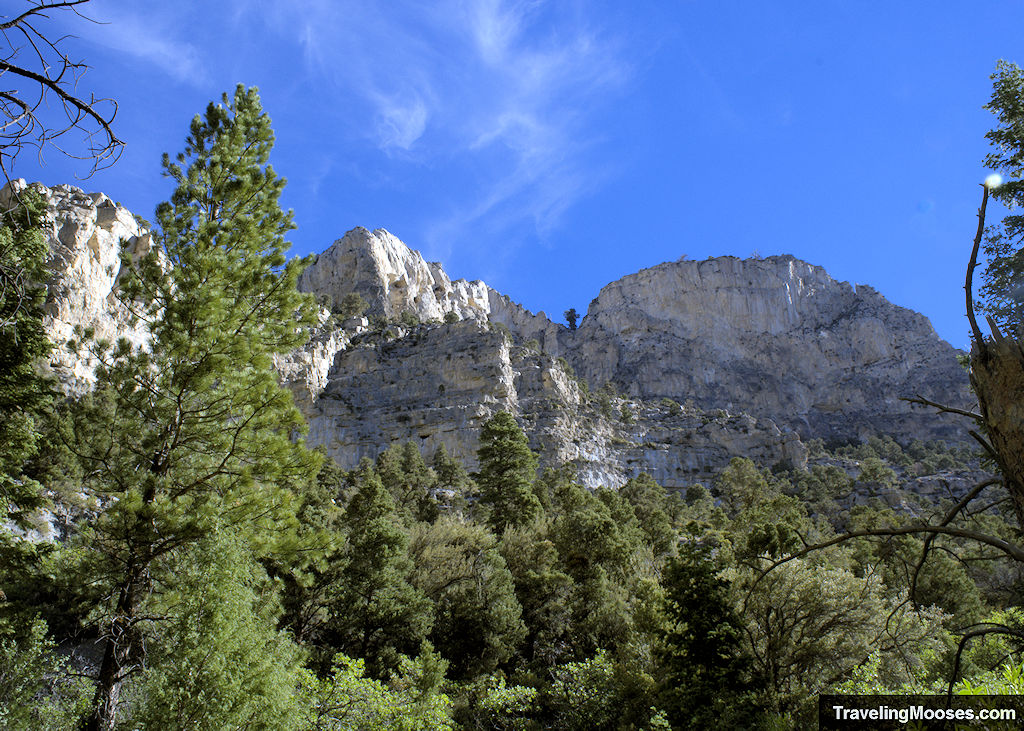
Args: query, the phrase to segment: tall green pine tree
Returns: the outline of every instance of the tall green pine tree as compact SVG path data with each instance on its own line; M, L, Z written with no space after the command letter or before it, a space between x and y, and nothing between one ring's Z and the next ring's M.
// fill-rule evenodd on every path
M105 510L82 537L89 580L106 584L110 603L101 608L101 636L106 638L94 708L85 729L110 729L117 717L120 689L127 674L144 663L141 620L151 596L174 589L173 557L219 527L234 532L255 557L268 550L296 521L289 483L315 472L319 458L295 438L304 428L303 420L271 368L271 357L302 345L314 318L314 301L294 288L304 261L286 259L286 233L295 226L278 203L284 183L267 163L274 137L255 88L239 88L193 120L184 153L163 160L164 172L178 184L170 201L158 207L159 245L138 263L124 257L125 280L120 297L151 335L148 348L97 343L99 389L78 425L83 460Z
M347 530L348 549L345 563L329 609L330 619L325 622L321 652L330 651L329 655L318 660L328 660L337 651L365 660L368 671L378 678L398 668L401 655L411 656L417 652L430 631L432 622L432 603L410 583L413 566L408 554L409 538L393 500L371 464L366 460L354 476L357 490L349 502L341 521Z
M728 584L720 577L707 547L692 543L682 547L678 555L669 561L663 580L665 591L665 630L659 659L662 672L662 691L659 706L667 711L674 728L686 729L731 728L757 728L761 713L757 701L751 670L752 664L742 649L743 625L728 596Z
M541 510L541 505L532 488L536 478L537 458L529 448L527 438L510 413L501 410L485 423L481 431L478 455L480 467L477 478L480 489L480 502L489 509L488 524L499 534L508 526L520 526L531 522Z
M993 93L987 108L997 116L998 125L985 135L994 148L984 161L985 166L1000 173L1005 180L992 191L992 196L1011 209L1019 209L1024 202L1024 71L1016 64L1000 61L993 77ZM1024 337L1021 325L1024 321L1024 246L1024 216L1018 213L1005 216L1001 222L988 228L985 249L988 262L983 274L982 306L1008 335Z
M0 517L0 533L4 532L3 524L10 520L23 525L29 511L41 504L39 484L25 475L26 462L36 453L40 436L39 419L50 398L50 390L46 382L34 369L35 362L51 350L42 321L46 288L38 283L45 281L48 252L41 225L46 203L37 191L8 187L10 209L0 213Z

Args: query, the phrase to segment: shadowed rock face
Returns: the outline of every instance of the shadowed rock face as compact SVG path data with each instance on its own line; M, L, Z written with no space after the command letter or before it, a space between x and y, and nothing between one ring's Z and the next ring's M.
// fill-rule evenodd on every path
M788 256L746 261L731 257L667 263L631 274L603 288L575 333L522 307L479 281L451 280L438 263L430 263L386 231L357 228L334 243L302 275L299 286L337 304L351 291L368 301L370 321L414 314L423 325L374 327L361 318L338 324L326 307L307 347L274 360L310 424L309 443L323 445L342 466L350 467L399 441L412 440L428 455L441 444L473 466L480 426L501 408L516 414L546 464L572 462L586 485L617 485L644 470L669 487L705 480L734 456L749 456L766 465L805 463L807 438L856 439L883 432L901 439L964 439L961 426L898 400L915 394L965 407L972 401L953 348L938 338L925 317L891 304L871 288L833 281L822 269ZM129 212L102 195L59 186L39 189L48 197L52 277L48 287L51 337L63 343L76 325L92 326L108 340L121 334L142 343L147 334L131 329L115 298L121 241L141 255L152 243ZM86 387L92 364L58 348L51 365L69 391ZM620 395L602 403L580 385L585 380L592 390L610 383ZM441 324L450 312L459 322Z
M680 487L709 478L734 455L746 455L766 464L803 465L807 451L794 432L782 433L773 423L744 415L712 414L663 404L616 398L605 415L558 360L532 348L513 344L502 331L479 321L467 320L458 323L389 328L385 331L356 333L349 347L337 353L320 396L315 401L299 400L310 425L309 442L325 446L329 454L345 468L354 468L362 457L372 458L394 441L412 441L429 456L441 445L475 470L479 431L484 422L501 409L516 413L546 465L573 463L583 484L617 486L644 470L665 486ZM623 406L632 414L628 422L621 418Z

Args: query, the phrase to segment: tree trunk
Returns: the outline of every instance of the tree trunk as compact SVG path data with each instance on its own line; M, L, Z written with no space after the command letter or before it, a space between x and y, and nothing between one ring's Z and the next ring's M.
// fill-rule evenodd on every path
M81 726L82 731L109 731L114 728L121 689L126 669L132 660L134 640L133 620L138 611L135 587L137 582L134 576L130 576L120 591L115 616L111 623L98 680L98 685L93 702L93 710Z
M989 442L992 448L1006 487L1012 498L1019 528L1024 529L1024 352L1019 341L999 336L997 332L995 339L975 343L971 353L971 381L977 395Z
M92 711L80 727L81 731L113 731L116 719L120 693L126 674L132 663L139 659L135 623L139 613L141 601L148 587L149 570L154 558L151 525L152 519L143 512L135 514L127 535L131 537L127 544L136 547L136 551L128 561L124 581L120 586L117 603L100 670ZM165 446L153 454L149 471L154 475L165 475L169 468L169 455L168 438L173 425L165 430L162 442ZM150 480L146 485L142 498L145 506L152 506L156 496L156 481Z

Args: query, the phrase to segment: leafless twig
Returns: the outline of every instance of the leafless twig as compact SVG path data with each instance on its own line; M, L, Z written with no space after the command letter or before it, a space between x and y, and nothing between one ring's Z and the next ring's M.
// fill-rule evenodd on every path
M51 146L72 158L91 161L89 174L113 164L120 156L124 143L116 135L111 127L118 105L113 100L79 93L78 84L87 67L83 62L74 60L62 46L68 36L56 37L39 29L40 20L49 19L51 11L69 9L82 17L77 8L89 0L69 0L62 2L43 0L26 0L29 8L9 19L0 15L0 34L4 38L0 50L0 171L8 180L16 157L26 148L35 148L41 158L46 147ZM80 134L80 142L66 147L61 139L72 133Z

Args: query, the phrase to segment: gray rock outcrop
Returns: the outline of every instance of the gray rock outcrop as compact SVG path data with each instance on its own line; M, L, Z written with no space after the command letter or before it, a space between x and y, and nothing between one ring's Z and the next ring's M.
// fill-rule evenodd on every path
M274 362L308 420L310 443L321 444L346 468L400 441L413 440L427 456L442 444L473 468L480 425L499 409L514 412L546 464L573 463L586 485L617 485L644 470L669 487L704 481L736 455L751 457L765 465L806 463L806 438L853 440L881 432L899 439L963 439L961 426L898 400L918 393L958 407L970 404L967 380L950 346L937 337L925 317L889 303L873 289L834 281L823 269L787 256L745 261L731 257L661 264L604 286L575 332L528 310L479 281L451 280L439 264L429 262L386 231L356 228L334 243L300 276L300 288L317 294L326 306L307 346ZM102 194L86 194L70 186L38 187L48 200L52 279L49 283L47 326L58 345L73 336L76 326L94 327L98 337L145 343L145 331L134 328L115 297L122 244L134 255L147 252L152 240L131 213ZM87 387L94 363L59 346L50 364L69 392ZM338 321L329 308L355 292L368 302L367 317Z
M301 274L298 286L300 290L313 292L334 304L340 304L345 295L356 292L370 305L366 314L387 318L396 318L407 312L422 320L440 320L447 312L454 312L462 319L486 320L489 312L489 289L483 282L451 281L439 263L425 261L418 251L413 251L386 230L380 229L371 232L358 226L336 241Z
M610 381L621 391L640 398L692 399L700 408L726 408L769 418L797 430L804 438L861 439L879 431L901 437L963 439L961 425L899 400L921 394L932 400L963 408L971 404L966 374L956 361L957 351L939 338L924 315L893 305L872 288L834 281L824 270L788 255L761 259L718 258L662 264L625 277L604 287L590 306L567 355L574 368L594 386Z
M794 432L782 432L772 423L759 421L748 415L710 414L674 405L608 397L604 415L597 401L556 357L512 342L504 330L472 319L450 324L424 324L409 328L395 326L353 337L350 347L337 353L319 400L304 403L311 444L324 445L330 455L345 468L354 468L362 457L373 458L391 443L413 441L428 456L441 446L475 470L478 435L483 423L501 409L517 414L530 437L531 445L547 465L571 463L586 486L617 486L644 470L665 486L680 487L708 479L733 456L744 455L770 465L802 466L807 451Z

